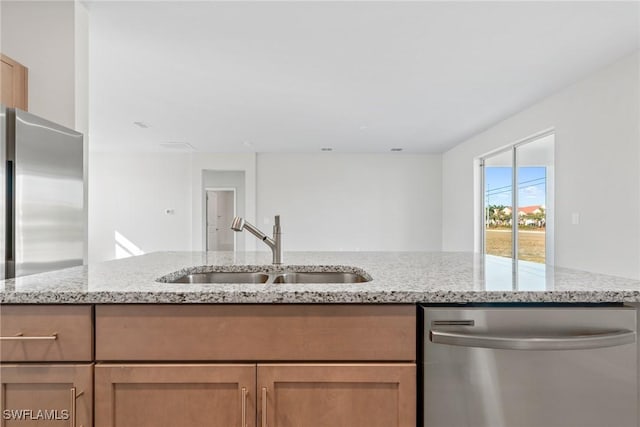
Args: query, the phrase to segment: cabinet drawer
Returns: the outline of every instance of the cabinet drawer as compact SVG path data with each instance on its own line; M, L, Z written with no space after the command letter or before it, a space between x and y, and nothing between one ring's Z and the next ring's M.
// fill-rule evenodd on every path
M92 329L92 307L87 305L62 306L44 305L5 305L0 308L0 361L7 362L84 361L92 361L93 334Z
M96 359L103 361L176 361L181 360L216 361L416 361L416 308L412 305L111 305L96 306Z

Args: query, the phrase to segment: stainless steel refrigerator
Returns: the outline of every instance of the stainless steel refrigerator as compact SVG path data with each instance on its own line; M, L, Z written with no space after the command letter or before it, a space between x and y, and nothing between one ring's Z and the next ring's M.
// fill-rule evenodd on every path
M21 110L0 106L0 193L3 207L0 211L0 250L1 254L0 279L16 277L83 264L85 230L83 164L83 136L79 133Z

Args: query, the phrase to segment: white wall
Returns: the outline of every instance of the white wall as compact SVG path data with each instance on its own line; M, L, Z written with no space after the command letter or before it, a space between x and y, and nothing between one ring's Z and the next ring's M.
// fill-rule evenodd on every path
M507 119L450 150L443 155L443 249L449 251L471 251L474 247L474 158L500 147L510 144L546 129L556 128L555 169L556 173L555 264L561 266L640 279L640 57L637 53L619 61L583 80ZM572 213L580 213L580 225L571 225Z
M89 129L89 13L84 4L76 0L74 4L74 52L75 74L75 86L74 90L75 100L75 119L76 129L86 135Z
M29 108L30 112L70 128L75 128L75 39L75 1L23 1L1 1L2 19L1 25L2 39L1 52L29 68Z
M439 155L375 154L257 154L250 154L122 153L90 152L90 182L91 188L89 227L90 246L89 251L90 263L116 258L116 231L142 252L165 250L204 250L204 188L209 185L211 170L242 170L245 176L245 218L271 235L272 218L275 213L282 214L286 250L439 250L441 243L441 160ZM269 251L247 232L240 234L238 241L244 240L246 250ZM165 215L165 209L174 209L174 215ZM260 213L256 222L256 206Z
M89 262L98 262L116 258L115 232L119 233L144 253L166 250L204 250L204 189L211 182L204 179L205 171L243 171L245 176L244 206L246 218L253 223L255 216L255 154L163 153L118 153L90 151L90 169L89 184L92 192L89 201ZM247 233L238 238L239 246L243 243L247 250L255 250L255 238ZM166 209L174 209L174 214L165 214Z
M439 155L383 154L352 154L330 153L306 154L260 153L257 158L258 188L258 227L270 233L274 214L281 214L285 250L333 251L338 250L384 251L405 250L441 250L441 159Z
M189 154L139 153L117 153L91 152L90 157L90 177L91 193L89 209L89 262L93 263L116 258L116 231L143 252L167 250L191 250L192 240L191 220L192 216L191 173L191 160ZM174 214L166 214L165 209L174 209Z

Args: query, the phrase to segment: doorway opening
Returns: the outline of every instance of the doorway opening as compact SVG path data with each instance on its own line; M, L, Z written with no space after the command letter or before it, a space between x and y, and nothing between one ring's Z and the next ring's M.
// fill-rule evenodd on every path
M236 192L234 188L206 188L206 251L234 251L236 245L235 238L235 234L230 227L233 218L236 214Z

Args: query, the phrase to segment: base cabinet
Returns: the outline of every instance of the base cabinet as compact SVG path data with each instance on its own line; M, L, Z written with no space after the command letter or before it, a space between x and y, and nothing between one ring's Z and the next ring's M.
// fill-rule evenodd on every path
M202 427L231 427L236 426L255 427L255 365L163 365L159 364L137 365L105 365L96 365L95 374L95 427L175 427L179 426Z
M208 427L416 427L415 364L262 364L256 365L178 364L99 364L95 370L95 427L173 427L177 426Z
M60 426L91 427L93 418L92 412L93 402L93 365L57 365L49 364L35 365L26 364L18 365L2 364L0 368L0 386L1 427L33 427L40 426L55 427Z
M416 427L416 367L412 364L278 364L276 365L258 365L257 378L260 405L258 416L260 427Z
M0 394L1 410L0 427L383 427L416 427L416 319L414 306L336 305L126 305L76 306L17 305L3 308L0 319Z

